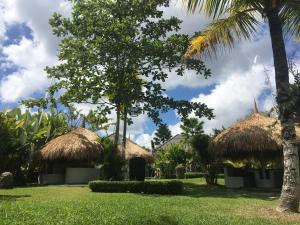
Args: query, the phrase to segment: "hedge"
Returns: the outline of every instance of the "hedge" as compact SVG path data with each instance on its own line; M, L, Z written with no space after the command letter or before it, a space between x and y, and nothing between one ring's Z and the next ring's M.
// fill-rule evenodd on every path
M205 177L205 173L197 172L188 172L186 173L185 174L185 178L203 178ZM224 178L224 174L217 174L217 178Z
M179 181L105 181L95 180L97 181L93 181L89 182L89 188L94 192L106 192L110 193L117 192L121 193L126 192L134 193L157 194L172 194L170 195L181 194L183 191L183 183Z

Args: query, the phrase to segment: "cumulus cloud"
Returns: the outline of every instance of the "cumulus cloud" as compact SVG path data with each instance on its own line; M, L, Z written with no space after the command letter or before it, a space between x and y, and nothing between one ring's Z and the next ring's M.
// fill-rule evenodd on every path
M16 72L10 74L3 79L0 84L0 100L4 102L15 102L20 99L30 97L33 93L38 91L43 92L47 87L49 83L47 76L43 70L46 65L53 65L56 59L48 55L43 43L38 43L34 41L23 38L19 44L15 44L3 47L3 53L8 61L12 64L17 66Z
M33 39L29 40L24 37L16 44L12 44L8 46L2 46L2 52L5 62L1 64L7 67L15 67L14 72L9 74L1 80L0 89L0 100L4 102L16 102L21 99L30 97L35 93L42 93L48 87L49 83L47 76L44 71L44 67L53 65L58 62L56 57L59 40L52 35L51 28L48 21L52 13L56 11L60 12L66 15L70 12L70 6L64 0L54 1L48 0L44 1L34 0L17 0L3 1L0 2L3 13L2 15L4 23L8 26L12 24L24 24L32 30ZM0 16L0 38L1 36L1 23L2 19Z

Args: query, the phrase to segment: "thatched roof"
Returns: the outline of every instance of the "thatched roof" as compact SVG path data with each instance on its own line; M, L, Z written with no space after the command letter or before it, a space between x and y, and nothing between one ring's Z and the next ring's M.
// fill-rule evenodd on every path
M154 162L154 158L151 153L150 153L144 148L135 143L134 142L127 139L126 144L125 152L125 156L126 160L128 160L135 157L141 157L145 159L148 163L152 163Z
M280 122L274 118L268 117L260 113L255 112L249 116L244 119L239 121L215 137L210 146L210 151L214 154L222 158L232 159L259 158L273 158L277 156L282 154L282 144L280 134L281 129ZM300 142L300 128L296 128L296 130L299 142Z
M96 134L89 130L84 128L77 128L77 129L56 138L47 143L40 152L40 156L42 160L46 160L50 161L57 160L66 160L71 161L75 160L82 161L95 161L100 159L100 154L102 150L102 146L98 141L99 137Z
M137 157L141 157L145 159L148 163L152 163L154 162L154 158L152 154L144 148L139 145L131 140L127 138L126 139L125 158L126 160L130 160L132 158ZM123 138L121 134L119 138L119 143L118 148L121 153L121 143ZM114 134L113 134L107 137L113 141L114 139Z

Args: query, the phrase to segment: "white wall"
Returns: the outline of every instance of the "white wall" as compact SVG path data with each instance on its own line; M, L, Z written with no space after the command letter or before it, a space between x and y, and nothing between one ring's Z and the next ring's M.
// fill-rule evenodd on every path
M65 174L43 174L39 175L38 179L38 183L40 184L55 185L60 184L64 184L65 182Z
M86 184L90 181L99 179L100 175L100 173L99 169L93 168L66 168L66 172L65 181L66 184Z
M239 188L244 187L244 178L242 177L234 177L228 176L228 173L226 165L224 168L224 174L225 186L229 188Z

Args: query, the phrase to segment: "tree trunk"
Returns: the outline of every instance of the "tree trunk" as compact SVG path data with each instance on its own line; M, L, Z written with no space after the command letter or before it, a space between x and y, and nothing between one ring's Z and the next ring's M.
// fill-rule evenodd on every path
M124 110L124 119L123 134L122 149L122 156L124 160L125 158L125 153L126 143L127 127L127 107L125 107Z
M276 210L281 212L285 211L298 212L299 204L299 191L300 186L299 169L299 160L297 143L296 139L294 119L292 110L287 108L286 104L289 100L289 95L284 88L289 85L289 76L287 59L283 37L282 30L282 25L278 13L278 9L273 5L267 9L267 16L269 24L273 53L274 61L277 96L277 102L279 109L279 117L282 128L281 132L283 147L284 173L282 190L280 199L280 203Z
M119 139L120 123L120 112L121 114L120 109L121 111L120 106L120 104L117 104L116 110L117 110L116 114L117 112L116 128L114 140L114 143L116 146L117 147L119 143Z

